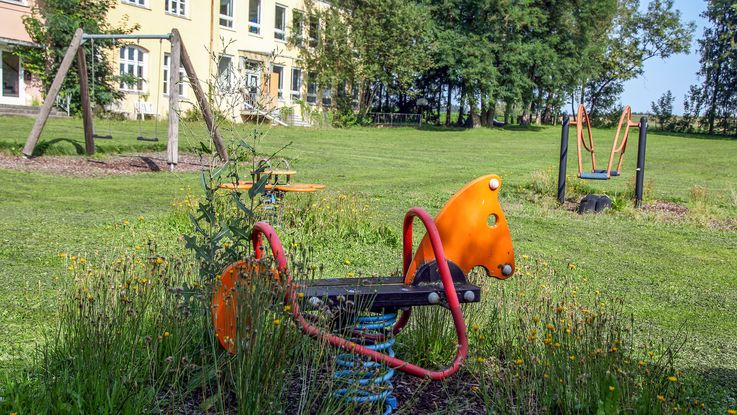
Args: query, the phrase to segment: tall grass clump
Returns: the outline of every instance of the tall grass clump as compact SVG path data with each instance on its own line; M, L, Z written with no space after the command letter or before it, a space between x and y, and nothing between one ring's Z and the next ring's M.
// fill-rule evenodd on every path
M557 272L545 261L523 260L515 277L503 282L492 281L484 288L485 312L490 318L470 328L472 350L475 354L470 369L479 381L479 393L488 411L495 413L524 414L547 413L671 413L677 407L693 412L701 409L688 387L681 380L682 374L676 369L675 360L682 343L634 338L635 323L621 301L596 291L578 288L574 278L576 264L569 264L566 272Z

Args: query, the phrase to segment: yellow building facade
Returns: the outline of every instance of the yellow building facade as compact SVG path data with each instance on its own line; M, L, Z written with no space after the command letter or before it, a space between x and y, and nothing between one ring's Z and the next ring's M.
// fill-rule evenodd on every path
M289 41L293 36L306 42L312 42L310 33L318 30L314 20L308 18L303 0L146 0L122 0L109 14L110 24L140 25L134 34L167 34L174 28L178 29L204 90L212 93L217 106L221 112L237 121L267 114L278 122L303 126L301 108L317 103L317 89L300 63L298 48L291 47ZM113 59L116 72L139 80L120 83L119 87L125 94L125 99L113 110L131 116L167 117L170 42L143 39L139 41L121 42ZM179 85L183 112L196 101L192 91L186 80Z

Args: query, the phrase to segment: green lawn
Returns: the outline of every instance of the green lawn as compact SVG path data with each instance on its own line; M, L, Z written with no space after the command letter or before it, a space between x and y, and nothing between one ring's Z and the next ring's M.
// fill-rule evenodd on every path
M561 268L575 262L581 285L622 296L642 331L658 336L689 335L682 366L698 368L728 390L737 390L737 231L737 141L653 134L649 135L646 178L649 198L679 203L690 209L684 218L624 209L597 216L582 216L554 206L560 129L548 127L532 130L311 129L273 128L260 143L264 154L291 143L280 155L289 159L299 172L298 181L326 183L330 195L340 192L353 194L370 206L368 214L377 225L386 224L399 233L404 212L411 206L423 206L434 214L455 190L479 175L496 172L504 178L503 199L518 255L542 258ZM0 332L0 366L11 361L15 343L21 345L18 353L26 354L29 344L42 339L43 328L54 319L54 276L64 272L56 255L60 252L92 254L120 246L120 223L126 219L136 223L138 233L125 236L133 245L145 234L176 246L176 237L186 230L186 222L177 217L171 203L191 188L198 192L196 173L158 173L89 179L0 170ZM341 269L332 262L341 255L351 255L357 273L391 272L399 267L401 253L378 249L326 251L321 258L329 271ZM83 145L81 120L51 119L40 143L45 154L74 154ZM137 143L135 122L117 122L112 125L114 140L99 141L101 154L163 148L164 144ZM4 134L0 139L0 151L18 154L33 121L29 118L0 118ZM632 140L622 177L606 182L585 183L592 190L621 196L632 187L637 143ZM200 124L184 124L182 130L182 147L193 148L206 133ZM614 132L596 129L595 136L602 159ZM224 131L229 139L246 136L251 125ZM570 156L568 174L575 177L575 155ZM547 194L536 193L534 189L547 189ZM152 130L153 123L147 122L143 127ZM572 188L582 184L571 179Z

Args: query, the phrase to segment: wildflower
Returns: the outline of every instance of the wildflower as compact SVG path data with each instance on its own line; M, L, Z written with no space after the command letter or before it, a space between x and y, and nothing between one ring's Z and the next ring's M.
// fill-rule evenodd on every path
M351 261L349 259L345 259L344 262L345 265L351 265Z
M170 336L170 333L167 331L166 330L163 334L163 335L165 338Z
M129 221L126 219L122 221L123 225L129 225Z
M575 263L568 263L568 268L572 270L575 270L577 267Z
M479 338L479 340L483 341L484 339L485 341L485 337L484 335L480 335Z
M654 356L654 352L650 351L648 351L648 356L652 358Z
M485 363L486 359L482 357L479 357L475 360L477 360L477 363L481 364Z
M79 262L81 263L85 263L86 261L86 259L84 258L79 258Z
M273 325L278 326L281 324L281 320L279 319L274 319L273 321Z
M565 330L566 334L571 334L571 330L570 328L566 328Z
M657 395L657 400L661 401L661 402L666 400L664 396L662 395Z
M671 382L677 382L678 380L679 379L675 376L669 376L667 379Z
M72 265L70 265L69 267L68 265L68 270L70 271L74 271L72 270L74 269Z
M67 254L63 252L60 252L58 255L59 257L64 258L68 255Z
M543 344L550 345L548 344L552 343L552 338L548 337L547 337L545 338L544 338L543 342L545 343Z
M144 215L143 217L142 215L138 217L139 222L140 221L144 221Z
M615 347L612 347L609 351L609 352L614 353L615 353L619 350L618 349L615 345Z
M291 305L285 305L283 308L284 311L286 312L290 312L291 310Z
M522 255L522 259L526 259L525 260L529 259L529 256L527 255Z
M615 387L613 386L609 386L608 388L610 392L614 392L615 391Z
M471 391L474 393L480 392L479 391L479 387L474 385L474 386L471 387Z
M557 342L554 344L554 347L558 348L561 347L561 343Z
M566 310L565 309L565 308L561 306L558 306L556 309L556 313L560 314L561 313Z
M302 292L300 292L297 294L298 298L304 298L305 294Z
M555 326L551 323L548 323L546 326L547 329L552 331L555 330Z
M141 250L141 246L140 245L136 245L135 248L136 251L140 251Z
M474 324L472 327L472 331L477 332L480 330L480 326L478 324Z
M353 277L355 275L354 272L349 272L345 274L347 275L345 276L349 277Z
M155 261L156 264L159 265L163 264L164 260L160 257L157 257Z
M549 377L549 375L547 374L543 374L543 378L546 379L550 378Z
M525 362L521 359L519 358L514 361L514 363L515 365L520 366Z
M572 361L575 361L576 360L576 356L574 355L572 355L568 358Z
M727 413L730 415L737 415L737 409L729 409L728 408Z
M536 324L538 324L540 320L539 317L535 316L533 318L533 322Z

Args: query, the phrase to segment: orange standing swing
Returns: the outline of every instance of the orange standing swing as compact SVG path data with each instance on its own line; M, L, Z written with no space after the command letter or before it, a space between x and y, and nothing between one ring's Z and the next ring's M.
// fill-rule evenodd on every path
M606 169L597 169L596 158L590 120L588 114L583 104L581 104L578 109L575 119L575 123L577 135L578 177L587 180L606 180L620 175L623 161L629 138L630 128L638 128L640 124L632 122L631 117L631 107L627 105L621 115L612 145L608 163ZM592 167L591 171L583 172L582 148L590 154ZM615 155L619 155L616 169L612 169ZM586 137L584 137L584 127L586 131Z

